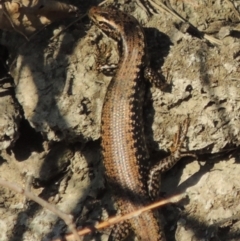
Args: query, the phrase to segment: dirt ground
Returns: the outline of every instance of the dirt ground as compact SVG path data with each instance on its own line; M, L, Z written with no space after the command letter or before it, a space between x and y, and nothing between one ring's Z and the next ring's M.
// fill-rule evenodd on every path
M161 211L164 217L165 231L168 241L235 241L240 240L240 181L239 151L240 135L239 111L240 107L240 47L239 38L240 2L232 0L180 0L170 0L168 6L185 19L185 23L169 12L158 10L151 15L142 6L140 1L120 1L108 1L107 5L114 6L136 17L143 26L146 36L151 66L162 74L171 87L164 92L152 86L146 90L146 100L144 104L145 129L149 150L153 157L159 159L168 153L179 125L189 116L190 122L185 148L198 156L197 160L193 158L184 158L174 167L162 176L161 190L163 197L185 192L188 196L177 203L164 206ZM32 191L65 212L72 214L78 227L92 225L114 214L113 200L104 179L104 169L102 165L100 145L100 127L101 111L105 94L111 78L98 69L108 64L118 64L119 56L116 43L103 34L85 17L63 31L62 30L75 19L70 18L50 25L28 41L17 32L0 31L0 84L0 151L0 177L24 187L28 183L29 175L33 177ZM25 241L40 240L49 241L68 232L68 228L59 217L35 203L4 187L0 187L0 241ZM97 5L100 1L68 0L63 1L77 6L84 14L91 6ZM84 237L83 240L107 240L110 228ZM162 1L154 0L159 6ZM128 240L138 240L132 236Z

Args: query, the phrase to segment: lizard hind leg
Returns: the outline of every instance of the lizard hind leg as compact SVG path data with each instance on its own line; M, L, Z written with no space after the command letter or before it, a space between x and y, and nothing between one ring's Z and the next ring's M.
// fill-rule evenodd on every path
M190 120L188 117L183 123L183 124L179 126L178 132L175 134L173 144L171 148L170 149L170 155L156 163L151 169L149 173L148 180L148 188L150 197L154 200L157 200L155 199L160 197L158 195L159 193L159 188L158 188L160 180L160 174L170 169L183 157L187 156L191 156L196 158L198 157L194 154L186 152L187 153L182 153L181 150L184 141L185 141L188 130Z

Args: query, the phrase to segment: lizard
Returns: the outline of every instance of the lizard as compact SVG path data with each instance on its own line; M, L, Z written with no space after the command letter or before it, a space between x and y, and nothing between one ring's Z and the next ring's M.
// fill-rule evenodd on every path
M117 41L119 45L120 59L117 70L108 87L102 111L101 124L101 141L103 160L105 171L105 176L117 199L117 204L122 214L129 213L149 204L158 195L154 188L159 172L165 171L173 166L181 157L180 148L187 132L189 121L185 121L183 133L179 132L172 155L162 160L160 167L156 166L150 172L149 155L144 134L143 121L143 105L146 82L145 78L151 76L148 60L145 38L143 28L134 17L114 8L92 7L89 11L88 16L106 35ZM140 241L166 241L165 236L158 212L154 210L143 212L140 216L131 219L117 226L112 230L109 240L124 240L129 234L132 229ZM156 78L152 78L154 82Z

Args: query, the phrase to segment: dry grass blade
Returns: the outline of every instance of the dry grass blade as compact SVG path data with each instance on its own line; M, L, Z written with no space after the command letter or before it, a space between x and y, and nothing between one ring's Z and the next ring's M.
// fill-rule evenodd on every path
M158 10L168 13L172 15L182 22L187 23L198 32L202 34L203 38L204 38L210 42L214 44L221 45L222 45L222 41L212 36L205 34L200 31L194 26L177 13L176 12L170 5L168 2L169 1L166 1L167 5L161 2L156 3L152 0L149 0L149 1L152 5L153 6Z

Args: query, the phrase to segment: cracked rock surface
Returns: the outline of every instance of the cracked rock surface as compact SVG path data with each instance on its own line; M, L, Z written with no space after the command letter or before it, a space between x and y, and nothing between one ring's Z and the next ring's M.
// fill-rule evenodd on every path
M110 0L107 5L114 5L136 17L143 26L146 36L151 66L162 74L169 86L165 92L152 86L146 90L146 99L144 105L145 129L149 150L160 159L170 148L179 126L188 116L191 120L185 145L186 149L198 155L198 161L188 158L181 161L163 176L161 191L167 196L182 192L188 192L188 200L181 201L176 205L168 205L161 209L164 217L167 240L171 241L196 240L240 240L239 223L240 206L238 202L240 186L239 181L240 172L238 151L240 126L239 122L240 96L239 92L240 80L240 50L238 25L240 8L238 1L169 1L173 9L201 32L220 40L221 45L217 45L182 24L180 20L165 12L150 15L135 1L118 0L116 5ZM1 80L12 77L10 83L5 81L0 87L0 144L1 156L0 177L24 186L29 175L33 176L33 192L64 211L73 214L78 227L93 224L111 215L114 209L111 194L105 182L100 152L100 124L103 101L111 77L98 70L107 64L117 64L119 60L117 44L84 18L62 32L72 19L55 23L42 30L28 42L18 33L0 31L0 43L8 50L10 57L5 57L10 75L0 73ZM50 240L68 231L64 222L54 214L8 189L0 187L1 240ZM85 1L67 0L63 2L73 5L86 12L90 6L97 5L97 1ZM85 240L107 240L109 228L102 232L87 236ZM0 62L6 68L6 61L1 62L5 53L0 51L1 55Z

